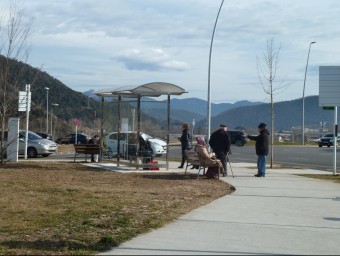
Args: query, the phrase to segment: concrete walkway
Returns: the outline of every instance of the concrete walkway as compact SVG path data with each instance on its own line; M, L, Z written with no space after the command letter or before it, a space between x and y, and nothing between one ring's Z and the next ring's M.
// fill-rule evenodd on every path
M235 186L236 190L233 194L221 198L207 205L192 211L164 227L139 236L101 255L222 255L291 254L340 255L340 184L292 175L296 173L325 173L314 170L296 170L290 169L268 170L266 178L257 178L253 176L256 172L253 164L238 163L232 165L235 178L232 178L230 170L228 177L222 179Z

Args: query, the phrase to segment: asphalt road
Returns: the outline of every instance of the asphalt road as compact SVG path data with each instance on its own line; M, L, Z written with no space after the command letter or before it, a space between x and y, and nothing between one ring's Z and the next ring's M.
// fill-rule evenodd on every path
M273 161L274 165L281 165L285 167L303 168L320 170L325 171L333 171L333 162L334 148L332 147L329 148L325 147L319 148L317 145L313 146L291 146L282 145L278 146L274 146L273 153ZM257 159L255 152L255 147L252 145L247 146L239 147L232 145L231 149L232 153L230 156L231 163L244 162L249 162L256 163ZM176 157L180 156L180 148L176 146L170 147L169 157ZM340 172L340 149L337 148L337 172ZM270 163L270 156L268 156L267 163Z
M302 145L295 146L279 145L274 147L273 161L274 165L280 165L284 167L289 167L311 169L333 172L333 165L334 147L325 147L319 148L317 145L313 146L300 146ZM239 147L232 145L231 149L232 153L230 156L231 163L246 162L256 163L257 159L255 152L255 147L251 145ZM61 154L53 154L48 157L39 157L35 160L43 160L65 159L73 160L74 153L66 152ZM170 146L169 155L170 159L175 157L180 158L181 152L179 146ZM340 173L340 150L338 147L337 152L337 172ZM270 156L268 156L267 163L270 163ZM161 157L165 159L165 155Z

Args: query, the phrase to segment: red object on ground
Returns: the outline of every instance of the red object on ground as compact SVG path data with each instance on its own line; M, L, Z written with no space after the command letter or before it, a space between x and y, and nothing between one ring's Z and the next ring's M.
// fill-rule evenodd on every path
M150 167L149 170L159 170L159 168L157 167ZM158 164L158 161L151 161L147 164Z

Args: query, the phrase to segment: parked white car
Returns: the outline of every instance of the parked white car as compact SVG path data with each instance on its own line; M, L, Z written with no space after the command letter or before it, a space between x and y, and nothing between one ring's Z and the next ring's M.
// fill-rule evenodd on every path
M156 157L162 156L162 155L167 153L167 143L163 140L151 136L142 132L140 134L144 141L149 142L149 143L151 147L151 154L153 157L158 156ZM105 136L106 143L108 147L108 151L114 155L118 154L117 153L117 147L118 143L117 132L112 132ZM131 131L128 131L124 132L120 132L120 152L124 152L124 148L125 149L129 148L129 137L133 136L133 133L137 134L136 133L136 132Z

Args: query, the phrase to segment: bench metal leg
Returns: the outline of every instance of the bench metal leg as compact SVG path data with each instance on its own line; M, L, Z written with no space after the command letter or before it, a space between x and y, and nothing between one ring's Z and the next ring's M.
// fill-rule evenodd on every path
M204 167L200 165L198 169L197 178L199 178L199 175L202 168L203 170L203 175L205 175L205 167Z

